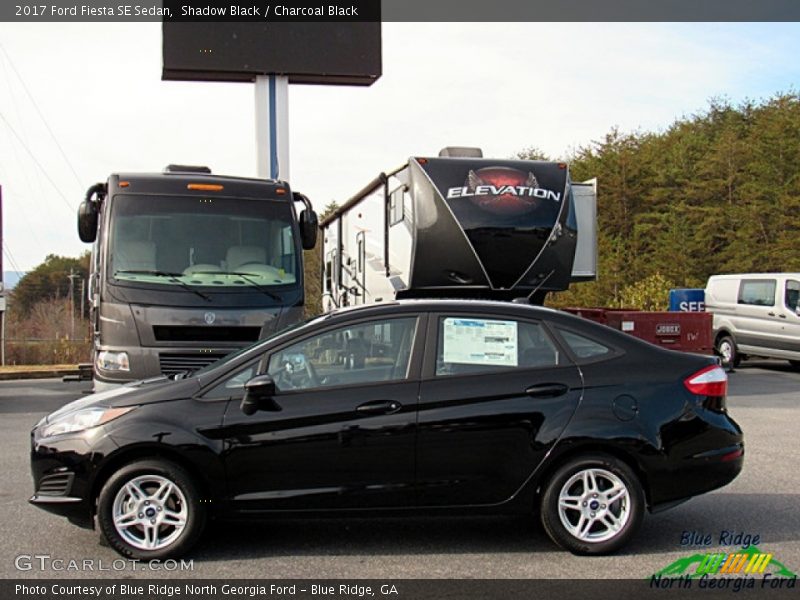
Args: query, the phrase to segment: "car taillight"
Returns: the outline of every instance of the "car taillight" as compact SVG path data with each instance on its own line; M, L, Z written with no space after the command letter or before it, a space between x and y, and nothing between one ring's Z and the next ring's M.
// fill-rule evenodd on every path
M723 368L717 365L710 365L695 373L684 380L685 387L692 393L700 396L723 397L727 395L727 386L728 378L726 373Z

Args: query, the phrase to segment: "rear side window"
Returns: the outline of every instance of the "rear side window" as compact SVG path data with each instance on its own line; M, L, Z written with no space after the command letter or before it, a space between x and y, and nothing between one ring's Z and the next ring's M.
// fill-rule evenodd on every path
M564 341L578 359L589 360L600 358L612 354L612 350L608 347L594 340L570 331L559 329L558 330Z
M493 372L499 372L520 368L556 367L560 362L559 352L540 324L511 320L471 317L443 317L439 322L438 347L436 369L436 376Z
M775 301L776 281L773 279L753 279L749 280L742 280L739 291L738 302L740 304L762 306L775 306Z
M798 301L800 298L800 282L793 280L787 280L785 291L785 304L788 309L792 311L797 311Z

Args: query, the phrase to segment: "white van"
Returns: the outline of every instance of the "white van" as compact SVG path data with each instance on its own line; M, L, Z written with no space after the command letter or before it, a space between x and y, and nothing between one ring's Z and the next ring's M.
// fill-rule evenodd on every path
M800 273L754 273L744 274L715 275L709 278L705 291L706 311L713 313L713 325L716 349L726 364L737 366L742 358L752 355L789 360L794 367L800 368L800 314L798 310L798 298L800 294Z

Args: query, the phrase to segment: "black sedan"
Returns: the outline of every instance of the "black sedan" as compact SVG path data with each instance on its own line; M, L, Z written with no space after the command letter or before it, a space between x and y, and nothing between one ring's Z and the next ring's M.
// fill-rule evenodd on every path
M280 333L178 381L151 379L80 399L43 419L32 431L33 504L86 527L98 525L111 545L124 556L150 560L183 554L199 539L208 518L252 519L277 515L364 511L374 514L421 511L539 512L544 528L555 543L577 554L600 554L617 550L633 536L647 510L655 512L731 482L743 468L743 433L726 411L727 376L711 357L667 351L594 323L552 310L511 303L420 300L381 304L330 313Z

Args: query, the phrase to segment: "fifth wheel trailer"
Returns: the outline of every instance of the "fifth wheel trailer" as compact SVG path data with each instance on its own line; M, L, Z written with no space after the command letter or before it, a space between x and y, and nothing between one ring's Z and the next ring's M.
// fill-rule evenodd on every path
M483 158L479 149L444 149L437 158L412 157L398 169L380 174L321 223L323 238L323 310L411 297L453 297L510 300L523 297L541 305L547 292L565 290L572 282L592 280L596 277L596 180L580 183L571 180L567 163Z

